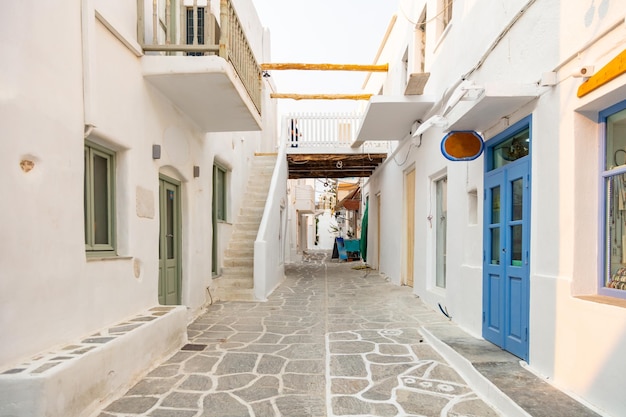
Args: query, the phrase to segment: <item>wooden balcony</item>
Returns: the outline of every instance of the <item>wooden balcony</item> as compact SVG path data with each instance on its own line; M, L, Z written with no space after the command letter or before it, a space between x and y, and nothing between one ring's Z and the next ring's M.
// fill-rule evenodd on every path
M261 130L262 79L260 67L255 57L242 24L230 0L219 0L219 8L213 7L211 0L172 0L154 1L137 0L138 20L138 40L145 54L142 58L143 77L193 120L205 132Z

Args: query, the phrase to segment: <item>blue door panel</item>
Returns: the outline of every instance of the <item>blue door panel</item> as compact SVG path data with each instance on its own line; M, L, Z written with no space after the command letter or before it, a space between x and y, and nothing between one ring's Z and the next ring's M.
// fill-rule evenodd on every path
M522 340L523 328L524 324L523 321L524 309L522 297L523 288L522 279L517 277L509 277L508 290L509 294L508 297L508 308L510 311L508 325L508 337L513 340L518 342Z
M499 296L501 289L501 280L499 276L495 275L490 275L489 279L489 283L490 303L488 311L488 325L490 330L498 334L498 339L500 338L501 328L502 328L501 321L500 306L499 300Z
M483 337L489 341L525 360L528 359L529 279L528 260L530 227L530 175L528 158L524 158L485 174L485 180L483 259Z

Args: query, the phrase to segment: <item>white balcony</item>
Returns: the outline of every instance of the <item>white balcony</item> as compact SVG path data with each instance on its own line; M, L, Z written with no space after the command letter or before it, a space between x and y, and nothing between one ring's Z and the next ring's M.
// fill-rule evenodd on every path
M383 162L389 152L389 143L382 141L370 141L355 148L354 144L362 119L362 115L354 113L329 113L327 114L290 114L283 117L282 126L281 146L285 146L289 167L289 178L293 179L302 178L332 178L369 177L379 164Z
M231 0L222 0L212 4L206 0L167 1L168 6L164 7L165 3L137 0L138 18L138 40L145 54L142 58L143 77L193 121L205 132L242 131L261 131L261 108L262 80L260 68L247 38L260 35L244 31L251 26L240 21Z

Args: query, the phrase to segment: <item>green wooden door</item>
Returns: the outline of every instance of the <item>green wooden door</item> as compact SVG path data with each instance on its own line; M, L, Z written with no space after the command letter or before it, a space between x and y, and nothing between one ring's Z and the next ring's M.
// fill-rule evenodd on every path
M159 246L159 292L158 290L159 303L165 305L176 305L181 303L181 240L180 197L180 182L161 175L159 190L160 223Z

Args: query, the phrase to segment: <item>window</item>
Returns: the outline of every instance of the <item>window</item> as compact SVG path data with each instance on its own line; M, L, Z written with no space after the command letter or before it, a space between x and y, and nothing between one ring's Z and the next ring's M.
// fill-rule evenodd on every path
M205 45L205 7L197 7L195 19L194 18L194 8L187 8L186 13L186 43L189 45ZM201 56L205 54L202 52L187 52L187 56Z
M114 188L115 156L113 152L87 141L84 148L84 163L85 167L84 186L84 212L85 234L85 244L87 252L111 252L115 250Z
M219 166L215 165L214 170L213 184L214 188L214 208L217 221L227 221L227 206L226 202L227 196L227 187L226 183L227 179L227 171Z
M435 181L436 195L436 286L440 288L446 288L446 245L447 223L447 177Z
M442 23L442 33L444 29L445 30L449 24L452 18L453 4L453 0L441 0L441 7L440 16Z
M426 9L425 7L416 26L415 35L416 61L416 69L420 71L418 72L425 73L426 42Z
M604 269L600 292L610 295L626 298L626 145L626 101L601 113L601 120L605 125L604 164L602 174L604 187L604 259Z
M490 155L490 164L489 169L497 169L528 155L529 154L530 138L530 129L527 127L494 147Z

